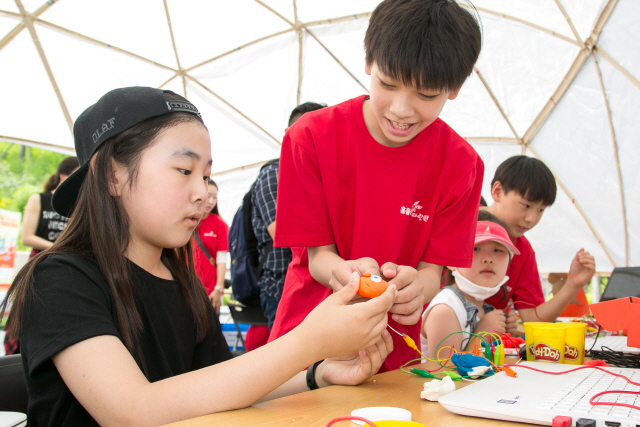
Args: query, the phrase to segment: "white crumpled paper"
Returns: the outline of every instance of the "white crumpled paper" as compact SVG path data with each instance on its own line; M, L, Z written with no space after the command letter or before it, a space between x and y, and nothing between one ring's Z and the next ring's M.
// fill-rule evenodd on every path
M437 401L439 397L455 391L455 384L449 376L445 376L442 380L433 380L430 382L424 382L424 390L421 392L420 397L427 400L432 401Z

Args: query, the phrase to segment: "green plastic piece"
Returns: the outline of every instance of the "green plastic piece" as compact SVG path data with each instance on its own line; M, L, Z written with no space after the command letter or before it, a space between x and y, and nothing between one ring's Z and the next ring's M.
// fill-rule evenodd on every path
M486 346L484 350L485 352L485 358L490 361L492 360L491 350L489 346Z
M428 372L420 369L414 368L412 368L412 372L420 376L421 377L432 378L436 378L435 376Z
M442 373L450 377L451 377L452 380L456 381L461 380L462 377L457 373L452 371L444 371Z
M493 357L493 362L496 366L500 366L500 345L496 346Z

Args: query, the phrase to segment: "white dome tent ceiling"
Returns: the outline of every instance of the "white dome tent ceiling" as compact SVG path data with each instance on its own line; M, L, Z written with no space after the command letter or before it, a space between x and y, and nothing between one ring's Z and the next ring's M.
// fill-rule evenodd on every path
M222 216L229 221L262 162L277 156L290 110L300 102L315 101L331 105L366 92L370 82L364 71L363 37L377 0L233 0L114 0L105 3L92 0L0 0L0 139L72 154L72 122L84 109L113 87L141 85L166 88L187 96L200 109L211 134L215 177L219 184ZM635 147L640 131L640 3L633 0L475 0L483 29L483 49L475 70L456 99L446 105L441 117L472 144L486 163L483 196L490 201L489 184L497 165L511 155L524 154L542 159L552 170L559 185L558 197L537 228L527 234L537 252L540 272L566 271L575 252L582 246L595 255L598 271L610 271L614 266L640 265L640 150Z

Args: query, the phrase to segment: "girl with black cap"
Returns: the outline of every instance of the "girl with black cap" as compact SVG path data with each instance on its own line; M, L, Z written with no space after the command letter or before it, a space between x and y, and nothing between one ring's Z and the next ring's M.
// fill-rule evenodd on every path
M28 425L157 425L246 406L264 400L332 384L360 384L376 372L394 345L386 329L387 312L396 298L394 285L379 298L349 306L359 287L355 274L349 285L320 304L295 330L275 341L240 357L232 358L213 308L194 272L190 238L202 216L207 195L206 181L212 166L209 135L196 108L185 99L169 91L138 87L112 90L81 114L74 126L74 140L81 167L54 192L53 206L58 213L71 218L67 227L50 249L28 262L18 274L0 308L0 317L12 301L8 322L12 334L20 338L29 399Z

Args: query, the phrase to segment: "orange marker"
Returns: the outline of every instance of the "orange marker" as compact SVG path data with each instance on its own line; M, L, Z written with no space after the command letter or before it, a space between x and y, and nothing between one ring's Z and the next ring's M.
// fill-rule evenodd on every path
M365 273L360 279L358 294L361 296L368 298L374 298L380 296L387 288L389 284L376 274Z

